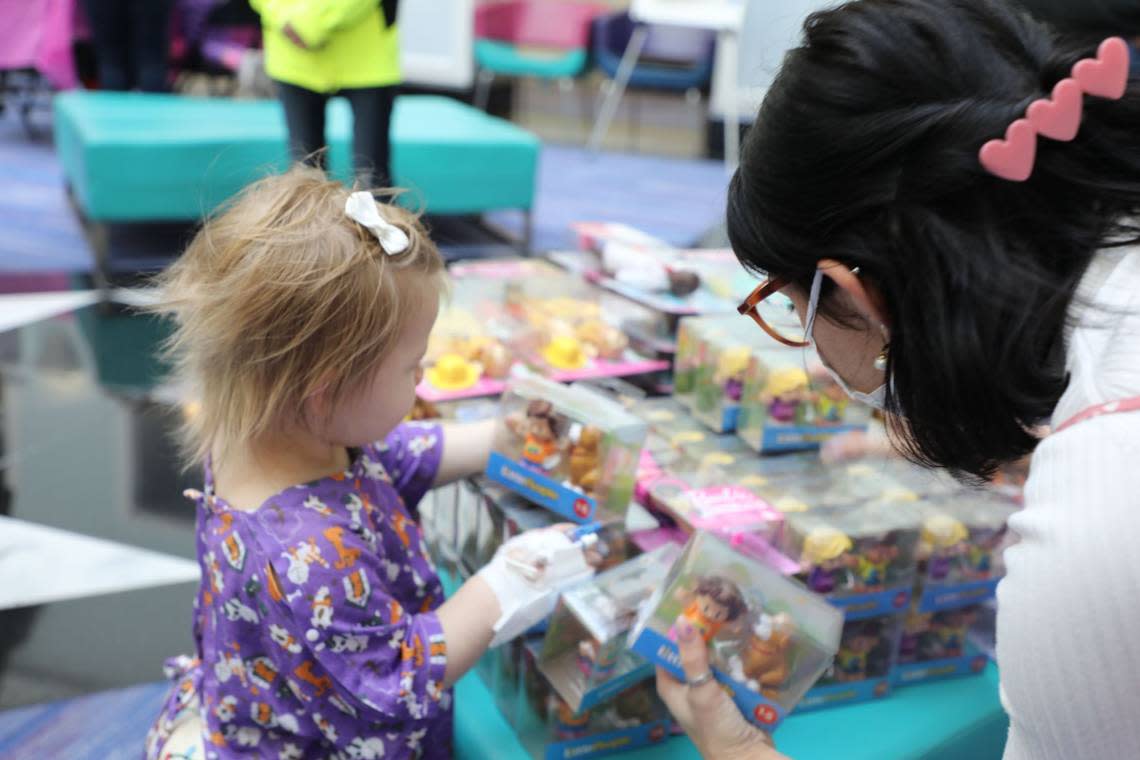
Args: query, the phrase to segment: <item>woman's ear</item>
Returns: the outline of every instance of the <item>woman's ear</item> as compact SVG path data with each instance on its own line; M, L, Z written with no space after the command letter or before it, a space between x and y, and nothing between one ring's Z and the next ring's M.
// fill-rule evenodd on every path
M871 283L865 282L850 268L833 259L821 259L818 265L819 270L845 292L862 315L874 324L890 327L885 307L885 302L880 291Z

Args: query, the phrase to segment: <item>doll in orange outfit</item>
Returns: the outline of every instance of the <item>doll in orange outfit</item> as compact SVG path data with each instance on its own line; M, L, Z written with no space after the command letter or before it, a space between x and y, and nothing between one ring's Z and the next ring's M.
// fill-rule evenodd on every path
M678 596L686 605L667 633L669 640L676 641L678 634L678 626L684 623L692 626L707 645L725 626L736 627L747 608L740 590L732 580L720 575L707 575L699 578L693 590L682 590Z
M564 422L554 410L553 406L549 401L534 399L528 403L524 417L515 416L507 419L507 423L512 432L524 438L521 457L525 464L547 473L558 467L564 446L561 439Z

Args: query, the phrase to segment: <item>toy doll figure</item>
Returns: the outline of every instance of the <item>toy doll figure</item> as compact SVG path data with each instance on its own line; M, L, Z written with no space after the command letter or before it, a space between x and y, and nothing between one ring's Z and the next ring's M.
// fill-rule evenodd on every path
M819 425L836 425L843 422L850 399L846 393L825 371L812 374L818 390L814 399L814 422Z
M786 681L790 672L789 659L794 627L791 617L784 612L773 615L761 613L739 654L732 655L728 663L730 673L735 680L745 683L748 687L770 699L775 699Z
M654 718L654 695L648 684L643 683L629 688L614 698L608 717L616 728L631 728L651 722Z
M930 631L931 659L938 659L960 657L964 650L967 634L970 627L976 619L976 613L971 607L936 613L932 618Z
M932 613L921 613L911 608L907 613L903 622L903 628L899 645L899 662L904 663L912 663L918 660L921 640L930 632L932 617Z
M899 549L888 539L870 539L855 557L854 568L858 586L861 590L868 591L879 589L886 584L888 577L888 570L892 561L898 557Z
M744 376L750 360L748 348L741 347L725 350L719 358L714 383L724 389L724 398L736 403L741 401L744 382Z
M881 640L881 627L877 622L869 621L864 623L854 624L844 634L834 665L834 677L836 681L843 682L861 681L867 677L869 656Z
M953 559L961 555L966 549L965 543L968 538L968 531L959 520L944 514L933 514L924 521L920 537L920 556L925 556L927 560L927 573L930 581L944 581L950 574Z
M613 361L621 359L628 345L628 339L622 331L603 320L594 319L585 322L578 326L575 332L579 341L589 348L590 353L596 358Z
M520 419L516 416L508 418L507 423L512 432L524 438L521 457L525 464L545 473L551 472L560 465L563 446L561 441L563 433L564 420L555 412L552 404L546 400L535 399L528 403L524 418Z
M1005 536L1005 527L994 531L976 535L975 540L969 543L966 547L963 557L966 573L975 579L985 579L990 577L994 569L993 557Z
M690 591L683 589L678 593L678 598L687 604L668 631L668 638L673 641L677 641L678 623L686 622L691 624L707 645L726 626L733 626L747 610L742 594L734 582L721 575L707 575L699 578L694 589Z
M782 424L803 424L805 420L804 404L811 400L808 375L802 369L795 367L786 367L773 371L761 395L761 400L768 408L768 416L772 421Z
M826 594L835 591L840 584L839 579L846 579L847 569L853 562L850 552L853 547L851 539L845 534L834 528L822 526L811 530L804 539L801 561L807 572L806 583L814 592ZM850 585L844 582L843 586Z
M568 703L556 695L551 695L555 708L555 735L561 741L567 741L582 738L589 735L591 713L587 710L576 716Z
M577 440L572 447L569 457L570 482L588 494L592 496L598 484L600 473L601 445L603 433L598 427L588 426L581 430Z
M591 637L589 639L579 642L577 663L580 671L589 681L605 681L615 672L623 642L620 636L609 643L603 643Z

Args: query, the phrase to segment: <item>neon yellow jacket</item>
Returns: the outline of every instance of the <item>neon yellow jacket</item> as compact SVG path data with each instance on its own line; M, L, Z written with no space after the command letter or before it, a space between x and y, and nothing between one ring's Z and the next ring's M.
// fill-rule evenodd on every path
M328 93L339 89L387 86L400 83L397 25L387 26L378 0L249 0L262 19L266 71L270 78L317 92ZM289 24L307 46L307 50L296 45L281 32Z

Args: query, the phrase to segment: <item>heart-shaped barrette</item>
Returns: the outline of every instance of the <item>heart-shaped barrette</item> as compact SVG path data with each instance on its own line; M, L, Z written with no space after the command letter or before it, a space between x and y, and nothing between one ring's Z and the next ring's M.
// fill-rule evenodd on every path
M1079 60L1072 68L1072 76L1062 80L1055 85L1050 97L1037 99L1029 105L1024 116L1011 123L1003 138L988 140L978 152L979 162L986 171L1002 179L1018 182L1027 180L1032 173L1036 154L1036 136L1040 135L1054 140L1067 142L1075 138L1079 130L1083 109L1083 95L1089 95L1114 100L1121 99L1127 88L1130 64L1130 51L1128 45L1121 37L1105 39L1099 46L1096 57Z

